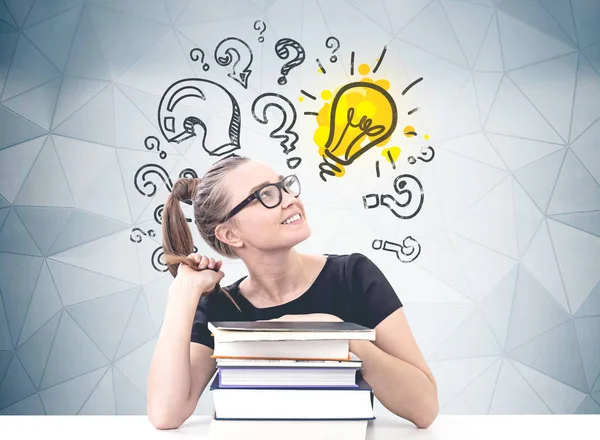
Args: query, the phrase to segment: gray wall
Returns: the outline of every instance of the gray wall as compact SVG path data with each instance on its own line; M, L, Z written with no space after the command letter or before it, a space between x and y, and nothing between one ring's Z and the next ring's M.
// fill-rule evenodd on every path
M283 173L290 172L285 161L293 155L303 160L297 169L313 234L298 250L331 253L363 252L379 265L398 292L415 335L439 382L441 413L600 413L600 26L600 3L594 0L402 0L346 1L288 0L208 1L192 0L2 0L0 8L0 412L6 414L145 414L146 376L162 320L170 278L154 254L162 241L154 210L166 200L170 187L154 174L147 178L159 186L155 195L134 178L145 165L161 166L173 181L187 167L200 174L219 157L197 136L178 144L167 141L161 130L159 103L168 87L182 78L203 78L219 83L234 96L242 119L238 153L265 161ZM398 111L398 126L386 146L375 146L347 168L344 177L319 178L320 155L313 139L317 123L303 112L319 111L326 99L322 93L363 77L349 65L354 50L356 70L363 63L380 69L366 77L387 80ZM272 107L268 125L252 117L253 100L266 91L284 95L297 111L297 149L288 155L271 135L281 117ZM246 88L227 75L231 68L217 63L213 52L218 43L231 35L244 40L254 55ZM418 202L422 185L423 205L401 219L382 205L367 210L362 196L391 194L398 175L409 174L408 188ZM277 84L284 61L275 55L274 44L286 36L303 45L307 59L288 73L286 86ZM232 102L215 98L209 108L192 109L213 134L228 128ZM384 251L378 239L401 245L409 235L420 252L416 257ZM226 285L246 273L240 261L225 261ZM332 64L325 40L332 35L339 39L338 61ZM212 400L209 392L202 395L196 413L210 415ZM436 152L433 160L408 160L428 144ZM208 70L188 56L195 47L203 49ZM392 166L383 149L394 146L402 150ZM159 141L163 157L144 142L151 135ZM266 23L262 44L253 25L257 19ZM210 252L194 230L198 252ZM404 136L405 126L413 126L417 136ZM403 88L422 77L404 96ZM327 73L319 73L318 57Z

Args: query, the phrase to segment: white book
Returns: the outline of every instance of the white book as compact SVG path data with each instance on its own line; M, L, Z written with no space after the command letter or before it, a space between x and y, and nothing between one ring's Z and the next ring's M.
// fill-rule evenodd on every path
M367 434L368 420L316 421L304 420L300 421L278 420L249 420L218 420L212 419L209 428L209 440L231 440L235 439L252 440L329 440L333 439L348 440L365 440Z
M320 386L357 387L356 376L362 365L362 361L354 353L350 353L350 359L342 361L316 361L269 359L239 359L217 358L217 366L221 387L316 387Z
M318 368L327 367L332 367L353 368L362 366L362 361L355 353L349 352L350 357L346 360L306 360L284 359L238 359L222 358L216 359L217 368L226 367L241 367L245 368L264 367L296 367L300 368L309 367L314 367Z
M349 341L354 339L369 340L375 340L375 330L349 322L271 321L258 322L253 321L221 321L207 323L214 337L214 350L213 357L285 359L330 360L349 360Z
M346 340L332 341L324 340L322 341L260 341L238 342L229 342L221 343L215 340L214 347L213 358L223 357L240 358L284 359L325 360L343 360L349 358L349 342Z
M357 382L359 386L355 388L336 388L332 387L302 388L222 388L219 383L219 377L217 374L210 387L214 403L216 420L369 420L374 420L373 402L374 398L372 389L361 375Z

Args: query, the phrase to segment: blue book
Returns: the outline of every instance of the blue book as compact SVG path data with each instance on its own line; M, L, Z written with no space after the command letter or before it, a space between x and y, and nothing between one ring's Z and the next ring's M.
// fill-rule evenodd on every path
M374 397L372 388L364 379L360 373L357 373L357 387L353 388L325 387L289 387L282 388L262 387L246 388L248 387L226 388L220 387L220 376L216 375L210 386L213 397L215 411L214 420L375 420L373 407Z

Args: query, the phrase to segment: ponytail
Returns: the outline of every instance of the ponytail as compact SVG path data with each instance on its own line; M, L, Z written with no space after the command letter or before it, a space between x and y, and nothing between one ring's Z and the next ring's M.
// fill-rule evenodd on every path
M162 236L164 259L167 265L169 271L174 278L177 275L179 264L185 264L193 268L197 268L197 263L188 256L194 252L194 246L192 234L180 204L180 202L193 202L197 189L201 179L197 178L179 178L175 183L173 189L164 206L162 214ZM224 293L241 313L240 308L230 294L217 283L213 291L203 293L203 295L207 295L220 291Z

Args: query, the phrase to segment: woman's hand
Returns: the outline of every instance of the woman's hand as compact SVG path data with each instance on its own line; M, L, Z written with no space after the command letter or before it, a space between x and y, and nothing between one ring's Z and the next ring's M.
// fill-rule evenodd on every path
M215 261L213 258L211 258L195 253L188 255L196 264L195 268L183 263L179 265L176 277L174 279L175 284L182 287L183 290L191 292L199 297L204 293L212 291L216 285L224 277L224 273L220 270L222 265L222 260Z
M280 316L282 317L269 320L257 320L257 322L274 321L301 321L324 322L345 322L340 318L332 314L318 313L311 314L287 315Z

